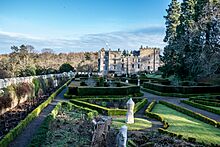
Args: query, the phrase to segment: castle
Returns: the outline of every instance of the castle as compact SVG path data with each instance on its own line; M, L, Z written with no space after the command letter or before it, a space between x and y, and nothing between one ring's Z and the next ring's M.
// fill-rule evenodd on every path
M111 49L107 50L106 51L103 47L99 52L98 57L98 66L99 72L101 72L105 75L109 73L114 73L119 75L124 74L135 74L138 72L142 71L153 72L157 71L160 66L160 59L159 57L160 53L160 49L158 48L141 47L138 51L132 51L129 53L125 51L122 52L119 48L117 51L112 51Z

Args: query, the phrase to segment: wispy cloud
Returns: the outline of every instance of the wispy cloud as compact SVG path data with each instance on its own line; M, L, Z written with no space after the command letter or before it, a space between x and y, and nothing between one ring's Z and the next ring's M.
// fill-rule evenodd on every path
M10 52L10 47L13 45L29 44L32 45L39 51L43 48L51 48L58 52L68 52L73 51L71 52L86 51L96 51L105 46L106 43L108 43L112 49L119 49L117 48L126 49L138 49L141 45L146 46L157 47L162 48L166 45L162 42L164 35L164 27L149 27L147 28L143 28L135 30L127 31L122 31L106 33L96 34L88 34L81 36L73 38L45 38L33 36L25 34L6 32L0 31L0 53L6 53Z

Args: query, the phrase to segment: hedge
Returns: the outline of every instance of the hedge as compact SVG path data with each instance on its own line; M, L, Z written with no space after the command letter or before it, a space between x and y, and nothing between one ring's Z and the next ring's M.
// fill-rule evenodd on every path
M190 94L197 94L214 93L219 93L220 86L174 86L164 85L156 83L145 82L143 85L143 87L149 89L165 93L173 93Z
M86 102L85 102L78 100L72 99L69 101L75 104L80 106L89 108L93 110L95 110L100 113L103 114L111 116L114 115L125 115L127 111L128 110L122 109L111 109L97 105Z
M220 128L220 122L218 122L203 115L199 113L194 112L190 110L176 105L163 101L160 101L158 102L169 107L175 110L185 114L192 117L202 121L206 123L210 124L216 127Z
M170 131L166 130L169 126L169 125L167 121L165 121L164 117L161 116L161 115L151 112L150 112L156 104L156 101L154 101L150 103L147 108L145 112L147 116L148 115L150 117L154 118L162 122L163 124L163 128L158 128L158 132L160 133L167 134L173 137L178 137L176 138L182 139L183 137L184 136ZM178 106L162 101L160 101L158 102L172 108L173 109L177 110L178 112L178 110L174 108L174 106L177 107L178 107ZM189 140L187 141L194 143L196 142L196 138L188 137L189 138L185 140ZM210 146L210 145L203 143L206 146ZM186 108L181 108L180 106L180 110L184 109ZM182 111L179 112L183 113Z
M193 106L193 107L199 108L199 109L202 109L216 114L219 114L220 115L220 109L215 109L208 106L204 106L210 104L210 102L198 101L204 104L199 104L199 103L197 103L197 101L193 102L192 101L187 101L187 100L181 100L181 102L185 103L186 104ZM205 104L205 105L202 105Z
M60 109L60 108L64 106L68 108L68 110L72 110L73 108L73 107L77 109L83 110L87 112L87 116L91 119L98 115L98 112L87 108L80 107L69 102L59 102L51 112L45 119L37 132L34 136L34 137L29 145L30 147L34 147L41 146L42 142L44 142L48 131L50 122L53 120L54 120L58 113Z
M68 95L87 96L98 95L128 95L132 94L132 95L136 93L140 93L140 88L139 86L131 85L130 84L122 87L97 87L81 86L76 87L73 85L68 87Z
M147 98L142 98L144 99L140 101L135 104L134 113L138 112L141 108L143 108L148 102Z
M139 92L141 93L136 93L128 95L107 95L93 96L95 95L91 96L81 96L69 95L67 91L64 95L65 98L69 99L73 99L86 98L115 98L130 97L140 97L144 96L144 93L143 93Z
M36 118L47 105L62 91L72 80L67 81L63 86L62 86L51 95L46 101L41 104L36 108L29 114L28 115L25 119L20 121L18 125L7 133L4 137L0 142L0 146L3 147L7 147L11 141L13 141L22 131L32 120Z
M189 97L201 95L202 94L188 94L174 93L169 93L161 92L146 88L141 88L141 90L151 93L157 95L163 96L176 97L189 98Z
M156 101L155 100L150 103L145 111L145 113L148 117L156 119L159 121L161 121L163 124L163 128L166 129L170 126L169 125L167 121L165 121L164 117L161 116L161 115L151 112L151 111L156 104Z
M87 102L74 99L72 99L69 101L77 105L90 108L91 109L98 111L99 113L111 116L118 115L126 115L127 111L128 110L122 109L112 109L108 108L93 104ZM143 99L135 104L134 113L138 111L148 102L146 98ZM118 99L114 99L112 100L116 100ZM101 100L100 98L97 99ZM111 100L113 99L108 99Z
M204 99L198 98L200 99L195 98L191 99L193 98L188 99L191 101L205 105L217 107L220 107L220 101L218 100L212 99L214 100L210 99Z

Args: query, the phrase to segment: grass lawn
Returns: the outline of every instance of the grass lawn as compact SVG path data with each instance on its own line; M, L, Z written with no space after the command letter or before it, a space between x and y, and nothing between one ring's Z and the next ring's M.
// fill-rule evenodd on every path
M135 123L133 124L126 124L125 121L125 117L116 117L118 118L113 118L112 124L112 128L113 127L117 129L119 129L122 127L120 126L126 125L128 128L128 130L133 131L142 130L152 127L152 123L149 121L145 119L139 118L135 118Z
M205 123L186 115L172 109L168 107L161 104L156 104L152 112L162 115L168 122L170 126L169 125L168 131L171 131L182 135L186 138L191 137L193 137L197 139L197 141L208 143L220 144L220 129L216 128L213 126Z

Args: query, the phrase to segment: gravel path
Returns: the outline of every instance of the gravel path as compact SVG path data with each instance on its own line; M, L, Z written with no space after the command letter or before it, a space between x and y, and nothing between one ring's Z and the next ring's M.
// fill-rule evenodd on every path
M199 113L212 119L220 122L220 115L215 114L201 109L196 108L186 104L180 102L180 100L186 100L189 98L185 98L169 97L155 95L144 91L141 91L144 93L144 97L148 98L148 101L157 100L157 101L161 100L169 102L182 107L189 109L195 112Z
M47 107L43 109L39 116L32 121L22 132L22 133L17 136L14 141L12 141L9 145L9 147L27 147L30 142L32 138L37 131L40 126L46 117L53 109L60 100L65 101L64 97L63 96L67 89L66 87L61 93L56 96L52 103L50 103Z

